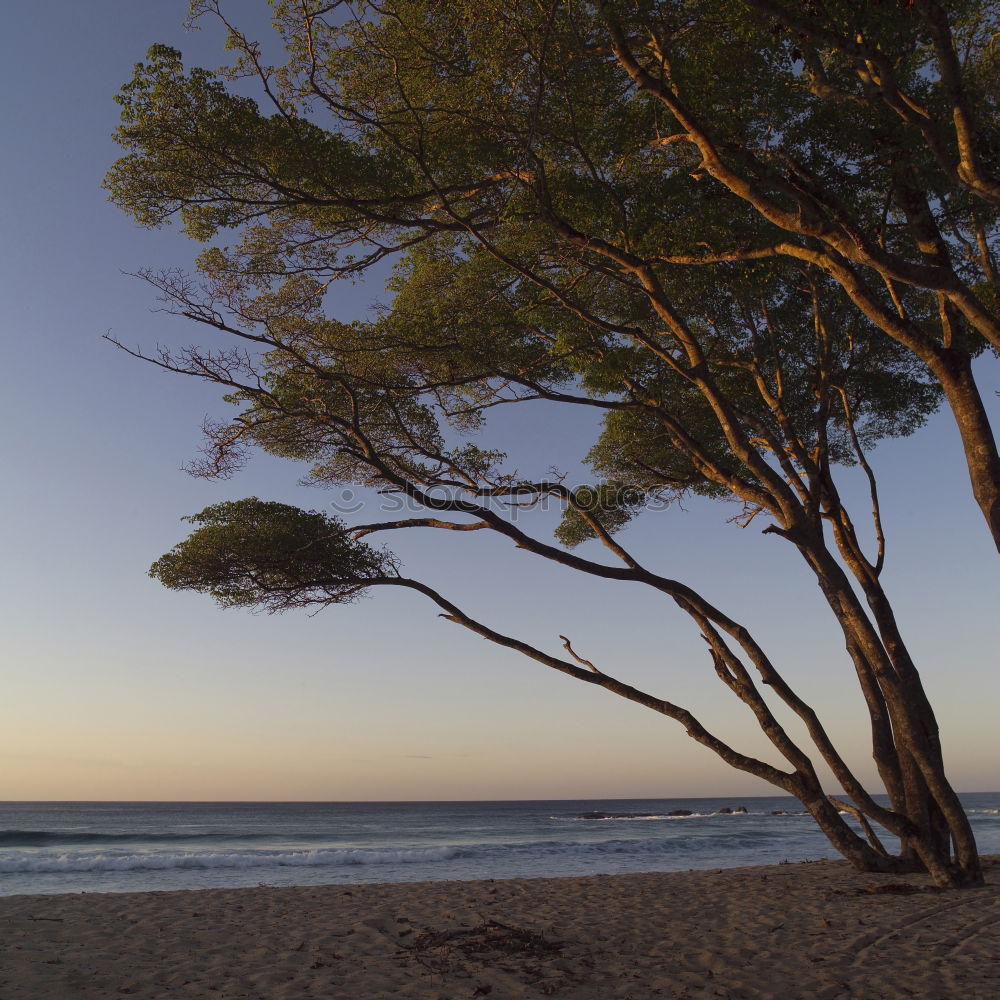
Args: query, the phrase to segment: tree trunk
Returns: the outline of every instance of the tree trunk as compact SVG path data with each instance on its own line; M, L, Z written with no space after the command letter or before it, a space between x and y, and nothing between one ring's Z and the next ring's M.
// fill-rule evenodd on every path
M966 814L945 775L937 723L917 671L899 634L888 601L876 579L862 580L879 631L873 626L841 565L834 558L821 534L806 523L801 523L789 534L812 568L821 589L841 627L869 707L874 733L882 733L882 709L888 716L892 740L873 740L873 755L880 772L894 780L887 782L893 810L907 822L894 832L902 841L897 870L927 870L939 886L981 885L983 878L974 837ZM850 862L867 870L889 870L882 867L867 869L872 860L854 846L849 853L838 845ZM805 804L830 837L825 810ZM902 785L894 783L898 773Z
M971 360L965 352L944 350L940 359L930 367L941 383L960 434L974 496L992 533L998 551L1000 551L1000 458L995 437L971 368Z

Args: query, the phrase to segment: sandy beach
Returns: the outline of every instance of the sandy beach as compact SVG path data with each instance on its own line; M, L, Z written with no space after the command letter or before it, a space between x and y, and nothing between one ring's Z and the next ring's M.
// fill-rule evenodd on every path
M360 1000L395 996L423 1000L559 996L584 1000L666 998L935 998L939 1000L991 1000L1000 994L1000 856L987 860L987 887L968 891L938 891L921 876L890 877L855 873L842 862L813 862L741 869L545 879L207 890L118 894L15 896L0 899L0 999L5 1000L94 1000L119 997L230 1000Z

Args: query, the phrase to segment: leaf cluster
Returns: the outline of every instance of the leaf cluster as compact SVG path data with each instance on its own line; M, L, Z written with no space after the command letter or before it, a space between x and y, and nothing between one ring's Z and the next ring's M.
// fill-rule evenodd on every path
M327 604L348 603L374 581L395 573L393 557L351 537L341 521L316 511L307 511L280 503L250 498L212 505L185 520L199 527L151 566L150 575L168 588L209 594L223 607L260 608L271 612L318 603Z

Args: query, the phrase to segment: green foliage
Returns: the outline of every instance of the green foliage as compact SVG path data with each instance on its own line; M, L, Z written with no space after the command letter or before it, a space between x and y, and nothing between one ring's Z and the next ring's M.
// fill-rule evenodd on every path
M900 193L908 184L927 192L960 278L992 302L974 248L995 238L997 213L951 179L915 124L877 96L853 52L860 37L882 54L898 84L936 120L949 121L949 93L938 71L927 20L906 5L833 3L763 17L754 5L728 0L648 0L632 5L539 5L522 0L393 0L329 18L323 9L275 2L272 13L288 54L285 66L261 66L257 48L231 33L236 62L228 72L185 68L177 50L155 45L120 95L122 156L106 179L112 199L146 226L179 217L189 235L205 242L233 229L237 242L201 254L202 298L188 285L166 289L179 312L218 327L222 315L266 350L233 380L231 357L185 368L224 382L241 414L215 435L216 470L225 472L249 444L310 464L313 482L495 491L521 478L497 450L466 439L488 429L489 407L524 399L605 408L604 430L590 452L597 516L613 532L644 506L636 498L696 495L783 506L776 475L809 493L805 506L831 502L830 467L860 461L860 449L917 429L938 404L941 390L916 355L886 335L827 266L808 262L820 239L792 236L710 177L681 117L636 84L612 52L613 24L637 55L709 128L717 151L781 210L794 211L818 233L837 228L909 267L926 262ZM985 157L997 142L992 11L966 1L949 6ZM872 280L861 274L865 296L938 346L959 338L974 354L983 344L958 314L946 330L938 295L916 282ZM384 259L393 261L392 303L367 322L340 323L326 314L338 286ZM591 530L570 507L558 537L576 544ZM258 102L233 91L257 73L265 84Z
M221 606L259 608L272 612L305 605L345 603L356 597L374 580L395 573L392 558L351 537L342 523L324 514L279 503L250 498L213 505L185 519L198 526L189 537L160 558L151 566L150 575L168 588L210 594Z
M178 50L155 44L118 97L122 122L114 137L128 153L111 168L105 183L113 201L127 206L143 226L160 226L176 213L193 239L208 240L220 229L253 223L269 210L284 209L286 225L294 222L299 205L313 204L335 224L338 195L361 199L393 198L408 186L407 172L389 157L372 157L342 136L321 129L304 118L261 114L255 100L229 93L220 75L197 67L186 74Z
M594 520L607 532L614 533L626 524L637 510L647 501L647 494L619 483L602 483L595 486L580 487L573 491L572 501L565 510L561 522L556 531L556 536L566 547L573 547L588 539L597 537L590 520Z

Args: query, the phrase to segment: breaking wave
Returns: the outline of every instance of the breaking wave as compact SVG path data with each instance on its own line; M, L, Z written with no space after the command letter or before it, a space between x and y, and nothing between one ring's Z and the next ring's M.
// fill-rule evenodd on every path
M228 869L267 869L291 867L337 867L373 865L433 864L459 858L496 858L516 856L541 857L591 857L631 855L665 856L691 848L695 839L686 836L640 840L621 839L592 842L549 840L544 841L379 849L353 848L331 848L311 850L241 850L202 852L163 851L137 852L39 852L17 855L0 855L0 874ZM729 833L724 838L727 844L748 846L769 841L782 834L767 834L757 830L735 837Z
M73 852L56 855L37 855L15 858L0 858L0 873L55 872L143 871L177 869L246 869L262 867L309 867L424 863L447 860L461 855L460 849L451 847L436 847L395 850L341 849L305 851L244 852L234 851L174 853L96 854Z

